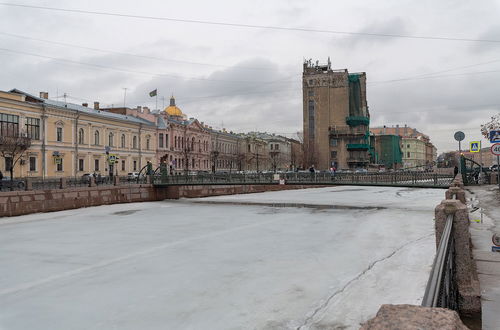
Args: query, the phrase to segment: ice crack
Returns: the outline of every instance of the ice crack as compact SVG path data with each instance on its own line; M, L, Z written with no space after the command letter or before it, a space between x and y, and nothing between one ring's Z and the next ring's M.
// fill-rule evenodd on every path
M419 241L427 238L435 234L433 233L421 237L417 239L408 242L402 245L397 248L392 252L386 256L372 262L366 268L353 278L350 280L341 288L329 295L326 300L313 310L300 326L297 327L297 330L300 330L307 326L311 324L316 316L322 311L326 309L332 300L338 295L342 293L354 282L358 280L362 277L368 272L377 264L391 258L392 257L411 243L415 243Z

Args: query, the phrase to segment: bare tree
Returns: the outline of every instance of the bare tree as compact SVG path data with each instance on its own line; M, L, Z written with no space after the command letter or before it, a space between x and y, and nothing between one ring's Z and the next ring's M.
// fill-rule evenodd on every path
M4 159L8 167L10 173L11 181L13 180L14 176L14 169L16 165L22 157L26 151L31 145L31 138L25 136L19 135L12 136L0 136L0 154ZM11 184L11 189L13 188L13 184Z
M484 137L488 139L489 139L489 132L493 130L500 130L500 113L497 114L491 117L490 121L481 126L481 132Z

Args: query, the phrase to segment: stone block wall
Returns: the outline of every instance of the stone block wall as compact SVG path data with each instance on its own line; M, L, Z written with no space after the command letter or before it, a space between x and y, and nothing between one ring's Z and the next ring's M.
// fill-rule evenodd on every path
M4 192L0 192L0 217L22 215L41 212L48 212L111 204L136 202L157 201L168 199L191 198L224 195L238 194L308 188L317 186L293 185L233 185L211 186L175 186L156 188L148 183L143 185L119 186L98 186L58 189Z
M149 201L153 201L165 199L165 192L156 190L152 185L135 185L133 186L109 186L87 187L46 190L18 191L0 193L0 217L7 216L14 216L42 212L58 211L77 208L110 204Z

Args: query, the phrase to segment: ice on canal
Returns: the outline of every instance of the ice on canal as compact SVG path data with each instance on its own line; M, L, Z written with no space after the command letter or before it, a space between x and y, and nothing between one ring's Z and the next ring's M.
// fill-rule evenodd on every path
M443 199L444 191L439 189L422 189L342 186L335 187L157 202L114 205L0 219L0 329L336 329L358 329L360 324L375 314L381 304L420 304L434 255L433 208Z

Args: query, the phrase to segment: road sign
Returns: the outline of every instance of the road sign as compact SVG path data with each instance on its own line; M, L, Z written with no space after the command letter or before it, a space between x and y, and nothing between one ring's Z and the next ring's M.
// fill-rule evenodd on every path
M473 141L471 142L470 143L470 151L471 153L475 152L479 152L481 148L481 142L479 141Z
M489 136L490 140L491 143L495 143L500 142L500 131L498 130L493 130L489 132Z
M490 149L492 154L497 155L495 156L500 156L500 143L495 143L497 144L493 144Z
M465 134L461 131L457 131L456 133L455 131L454 137L456 141L461 141L465 139Z
M108 160L109 164L113 164L117 161L118 157L114 154L110 154L108 158Z

